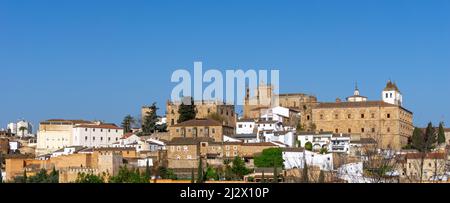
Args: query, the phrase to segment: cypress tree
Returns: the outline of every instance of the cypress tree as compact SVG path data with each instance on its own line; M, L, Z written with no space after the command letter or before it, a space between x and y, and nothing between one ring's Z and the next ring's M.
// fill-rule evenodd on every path
M198 172L197 177L197 183L203 183L203 166L202 159L200 156L199 158Z
M145 176L146 182L149 182L151 178L151 170L149 164L149 160L147 159L146 163L146 167Z
M191 183L195 183L195 177L194 168L192 168L191 171Z
M443 125L443 123L442 121L439 125L438 138L438 144L444 144L446 141L445 137L445 133Z

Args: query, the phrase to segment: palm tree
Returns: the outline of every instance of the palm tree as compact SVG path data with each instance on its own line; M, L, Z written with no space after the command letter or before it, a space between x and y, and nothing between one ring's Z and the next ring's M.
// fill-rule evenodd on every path
M22 133L22 137L23 137L26 130L28 130L27 127L23 126L22 125L19 129L19 131L23 132Z

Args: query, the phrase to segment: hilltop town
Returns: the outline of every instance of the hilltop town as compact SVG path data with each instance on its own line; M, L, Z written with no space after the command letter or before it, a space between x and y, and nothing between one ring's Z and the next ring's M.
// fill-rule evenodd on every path
M404 106L402 93L396 83L388 81L385 87L380 87L380 98L372 100L362 95L357 86L351 96L333 101L318 101L316 96L301 93L275 94L271 85L259 84L252 96L247 88L242 115L236 114L236 106L220 101L193 101L192 105L186 105L180 101L166 101L166 115L158 116L156 104L141 107L141 118L126 116L120 125L101 121L75 120L68 118L50 118L39 123L36 135L33 134L33 125L25 120L10 124L0 132L0 158L1 180L5 183L33 183L37 182L70 183L210 183L220 182L241 183L259 182L282 183L396 183L447 182L450 170L450 129L446 129L443 125L413 126L414 111Z

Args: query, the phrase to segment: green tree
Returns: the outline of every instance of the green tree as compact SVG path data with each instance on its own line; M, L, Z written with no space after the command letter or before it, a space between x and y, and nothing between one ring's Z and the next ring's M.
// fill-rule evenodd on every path
M444 144L446 141L445 136L445 132L443 123L442 121L439 125L438 136L438 144Z
M75 182L76 183L105 183L104 178L105 177L101 176L95 175L91 173L85 174L87 173L79 173Z
M154 103L150 106L150 110L144 117L142 123L142 131L147 134L155 132L157 129L156 123L158 122L157 110L160 108L157 108L156 103Z
M208 167L206 171L206 179L209 180L219 180L219 176L214 168L210 167Z
M263 183L267 182L265 180L265 173L266 172L262 171L261 182Z
M149 160L147 160L146 163L145 178L147 180L151 180L152 176L151 171L151 169L149 165Z
M327 148L321 148L319 153L322 154L327 154L328 152Z
M204 178L203 175L203 161L201 157L199 159L197 176L197 183L203 183Z
M235 175L241 180L244 178L242 177L250 173L250 170L245 167L245 163L244 162L238 155L237 157L235 157L232 163L231 171L232 171L234 175Z
M46 183L48 179L47 171L45 169L41 169L35 176L29 176L31 177L27 178L27 182L30 183Z
M29 129L26 128L28 127L22 126L19 128L19 132L20 130L22 132L22 136L25 136L25 131Z
M185 102L182 102L178 110L179 116L178 123L181 123L190 120L195 119L196 115L196 107L193 99L191 96L190 100L190 104L185 104ZM184 100L186 99L188 98L184 98Z
M191 171L191 183L195 183L195 175L194 168L192 168Z
M325 183L325 176L324 171L321 170L319 176L318 182L321 183Z
M311 142L307 142L306 144L305 142L305 149L309 151L312 151L313 147L312 143Z
M140 169L129 169L125 166L120 168L119 173L115 176L110 177L110 178L109 182L114 183L148 183L149 181L144 173L144 175L142 175L139 170Z
M225 118L217 113L217 112L213 113L210 113L208 116L208 118L219 122L222 123L225 121Z
M254 162L255 166L260 168L269 167L282 167L284 161L282 157L282 150L279 148L271 148L267 149L264 149L261 154L257 156L254 158Z
M132 127L135 123L136 121L131 115L127 115L123 120L122 124L121 125L124 130L124 133L128 133L132 132Z
M161 176L162 179L171 179L176 180L177 178L176 174L170 169L168 169L165 167L160 166L158 170L159 176Z
M424 137L422 130L416 127L413 132L413 134L411 140L411 144L414 149L421 151L424 147L425 146Z

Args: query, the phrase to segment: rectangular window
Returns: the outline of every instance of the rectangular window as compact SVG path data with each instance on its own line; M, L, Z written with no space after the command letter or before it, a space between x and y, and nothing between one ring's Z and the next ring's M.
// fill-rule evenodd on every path
M348 132L349 133L351 133L351 129L349 127Z
M351 114L348 114L348 119L351 119Z
M375 133L375 128L372 128L372 133Z
M363 114L361 114L361 118L364 119L365 117L365 115Z
M391 118L391 115L389 114L387 114L387 118Z
M365 129L363 128L361 128L361 132L364 133L365 131Z

